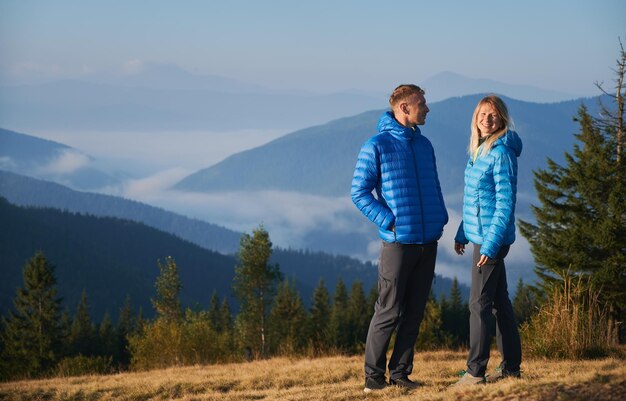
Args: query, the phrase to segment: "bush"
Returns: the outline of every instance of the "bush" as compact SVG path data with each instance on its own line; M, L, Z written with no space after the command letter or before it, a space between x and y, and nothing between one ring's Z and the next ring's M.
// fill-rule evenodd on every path
M599 292L592 287L589 281L581 276L574 277L564 272L559 285L555 285L552 292L536 314L526 323L521 327L522 341L525 351L530 355L543 357L576 359L585 358L601 357L613 353L614 349L608 345L610 337L607 310L599 302Z
M129 337L129 348L131 352L131 368L135 370L143 370L179 366L220 362L227 360L232 350L230 343L231 333L227 331L219 332L215 329L207 314L203 312L196 313L188 310L183 319L177 320L158 319L152 323L145 325L140 333Z
M112 358L109 356L89 356L77 355L79 356L66 357L59 362L56 367L56 375L63 377L99 374L106 374L111 373L113 369L112 364Z

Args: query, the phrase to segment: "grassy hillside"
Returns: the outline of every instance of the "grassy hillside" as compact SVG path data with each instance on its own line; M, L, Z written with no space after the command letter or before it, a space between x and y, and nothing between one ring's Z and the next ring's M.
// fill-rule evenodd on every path
M497 383L463 389L454 389L447 387L457 380L457 372L464 368L466 352L439 351L416 354L413 378L424 383L423 387L411 393L393 387L366 396L363 392L362 357L330 357L314 359L295 359L279 358L248 363L174 368L163 370L100 376L91 376L5 383L0 384L0 399L5 400L165 400L365 400L598 400L622 400L626 398L626 365L623 360L610 358L590 361L573 361L527 360L522 364L524 379L508 379ZM491 367L495 366L498 355L493 355Z

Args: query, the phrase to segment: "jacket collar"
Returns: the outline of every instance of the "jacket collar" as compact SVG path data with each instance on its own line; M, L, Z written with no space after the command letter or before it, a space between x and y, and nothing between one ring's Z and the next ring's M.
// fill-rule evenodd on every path
M396 120L391 112L389 110L383 114L379 120L378 125L378 129L379 133L388 133L397 138L403 140L410 140L417 136L422 134L419 127L409 128L402 125Z

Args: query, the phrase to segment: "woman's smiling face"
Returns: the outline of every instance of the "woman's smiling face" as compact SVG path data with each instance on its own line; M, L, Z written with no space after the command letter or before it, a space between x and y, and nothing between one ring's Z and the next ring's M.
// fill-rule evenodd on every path
M496 109L489 103L484 103L480 108L477 115L477 119L476 124L479 130L482 137L486 137L492 134L498 130L502 128L502 122L500 117Z

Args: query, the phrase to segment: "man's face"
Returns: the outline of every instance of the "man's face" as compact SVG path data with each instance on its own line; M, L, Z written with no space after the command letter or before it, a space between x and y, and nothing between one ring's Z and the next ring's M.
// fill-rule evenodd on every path
M406 103L407 121L409 126L421 125L425 125L426 116L429 111L425 98L423 94L415 94L408 98Z

